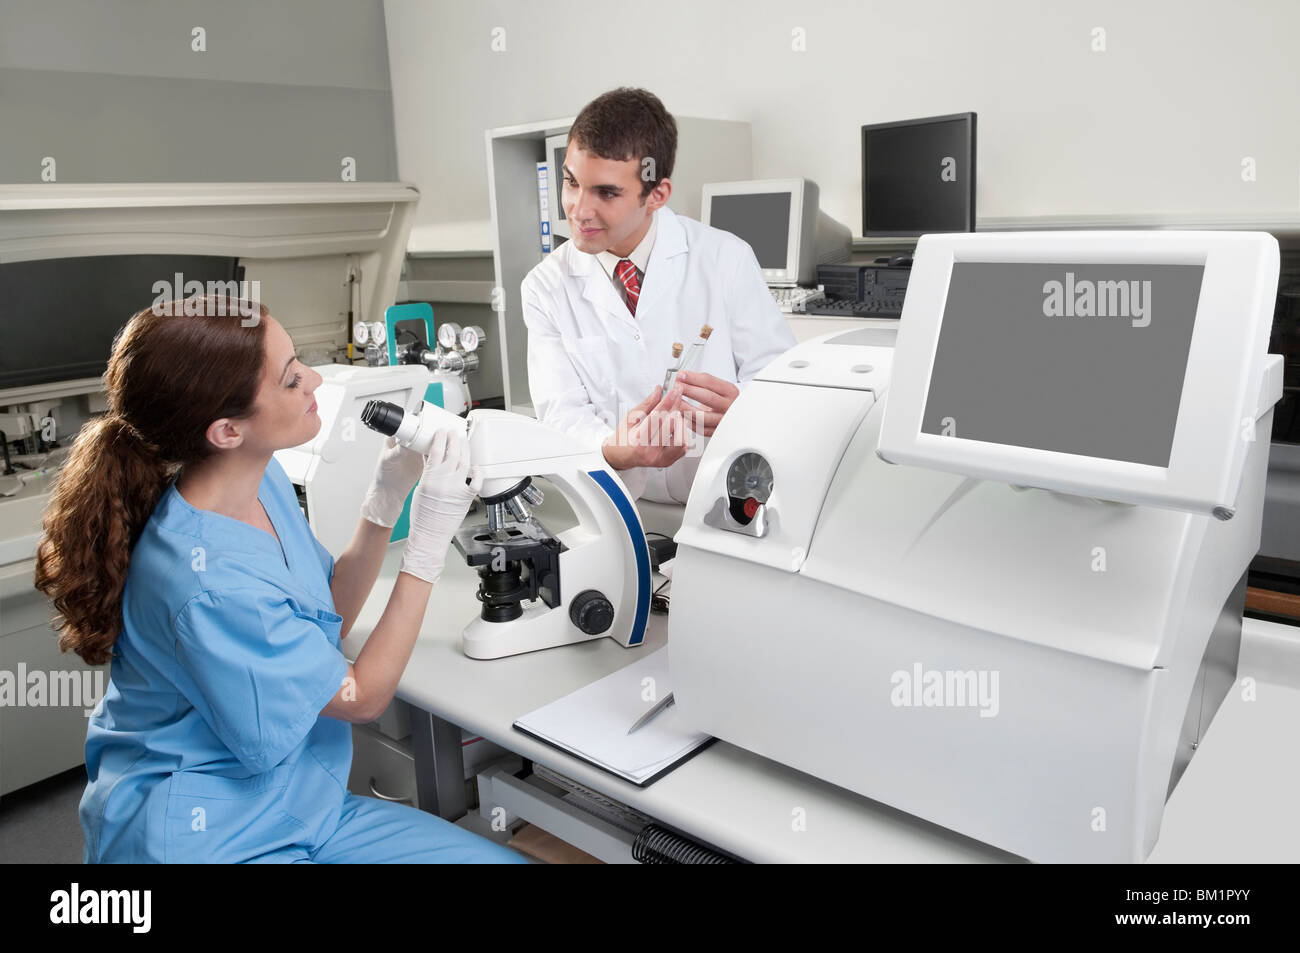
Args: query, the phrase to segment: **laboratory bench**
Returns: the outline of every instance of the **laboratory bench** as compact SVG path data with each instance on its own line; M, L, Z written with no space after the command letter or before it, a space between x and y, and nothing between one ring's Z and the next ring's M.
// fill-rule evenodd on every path
M414 774L416 806L452 820L467 813L466 775L477 773L481 815L525 819L605 861L631 862L631 836L548 783L527 777L520 765L540 765L596 795L617 802L671 830L737 859L757 862L1019 862L1023 859L719 740L646 787L637 786L512 728L515 719L613 672L667 643L667 615L651 614L644 645L629 650L606 638L493 660L474 660L462 652L461 631L478 610L477 575L453 549L441 580L434 586L422 629L396 693L407 706L392 737L410 729L401 747ZM1291 802L1300 779L1300 760L1285 753L1295 749L1289 734L1300 721L1300 628L1246 619L1237 686L1229 694L1166 807L1161 836L1148 862L1293 862L1300 857L1300 825ZM383 611L400 567L402 543L392 544L372 593L342 647L354 660ZM675 533L685 508L641 501L637 504L646 532ZM553 488L535 514L553 534L573 524L573 515ZM482 755L467 769L468 740L477 737L519 757L492 765ZM484 521L481 510L466 517L471 524Z

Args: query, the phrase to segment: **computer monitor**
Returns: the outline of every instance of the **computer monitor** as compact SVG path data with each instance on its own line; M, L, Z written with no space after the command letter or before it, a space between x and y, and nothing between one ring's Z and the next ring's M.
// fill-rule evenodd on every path
M912 237L939 232L966 232L975 231L976 113L972 112L862 126L863 237Z
M815 182L800 178L794 178L708 184L704 186L701 219L704 224L731 232L746 241L753 250L767 284L776 286L811 285L816 281L816 265L848 261L851 249L850 230L819 210L819 191Z
M566 218L562 202L564 181L563 168L567 148L568 132L545 138L545 159L547 163L547 177L549 196L551 234L571 239L571 228Z
M134 313L150 307L157 296L154 285L163 280L174 286L178 273L186 285L195 280L207 287L213 282L238 282L241 276L236 258L215 256L134 254L45 259L0 263L0 301L4 301L5 342L0 351L0 389L98 376L105 372L114 337Z
M918 243L897 342L877 454L884 460L1093 498L1231 517L1250 441L1269 437L1253 433L1254 422L1281 397L1281 361L1266 354L1280 264L1277 240L1264 233L1160 232L994 233L958 236L925 235Z

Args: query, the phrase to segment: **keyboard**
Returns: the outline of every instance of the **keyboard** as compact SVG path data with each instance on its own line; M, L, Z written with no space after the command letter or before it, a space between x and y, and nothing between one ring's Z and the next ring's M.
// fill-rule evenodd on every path
M901 318L901 301L882 299L857 300L845 298L825 300L806 305L805 312L810 315L820 315L844 317L873 318Z
M824 294L816 288L794 287L768 287L774 301L783 313L803 313L808 304L825 300Z

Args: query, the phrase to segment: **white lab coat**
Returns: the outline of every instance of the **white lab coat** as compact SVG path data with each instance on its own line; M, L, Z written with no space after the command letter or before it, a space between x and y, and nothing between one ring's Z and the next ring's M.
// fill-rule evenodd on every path
M569 433L598 449L627 413L660 384L672 363L671 346L678 341L688 348L706 322L714 329L695 369L734 383L742 390L761 369L796 343L789 325L770 295L751 247L739 237L661 208L656 213L656 234L634 318L596 258L567 242L531 270L521 285L523 318L528 329L528 376L533 407L539 421ZM685 502L707 439L693 433L687 455L667 469L636 468L618 473L632 495L659 502Z

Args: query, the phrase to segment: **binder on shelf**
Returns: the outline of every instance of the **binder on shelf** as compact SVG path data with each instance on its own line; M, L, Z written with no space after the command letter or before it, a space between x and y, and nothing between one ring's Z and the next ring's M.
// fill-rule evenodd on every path
M543 255L549 254L552 249L550 226L548 174L548 165L546 161L540 161L536 163L540 221L541 249Z

